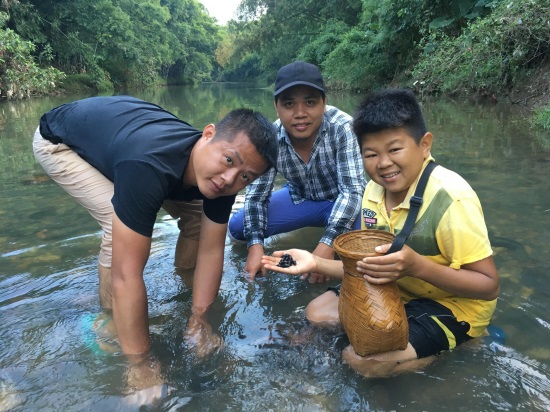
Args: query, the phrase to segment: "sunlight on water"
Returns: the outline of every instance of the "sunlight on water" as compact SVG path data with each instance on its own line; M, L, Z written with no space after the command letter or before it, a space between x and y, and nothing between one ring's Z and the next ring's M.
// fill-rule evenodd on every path
M156 405L158 410L335 411L433 411L437 410L544 411L550 409L550 318L548 314L550 267L550 150L546 138L527 128L517 108L457 102L424 102L428 126L435 136L434 156L439 163L462 174L476 190L482 202L503 287L493 322L502 334L479 339L442 356L422 371L385 379L367 379L359 376L341 362L341 352L348 342L341 330L318 329L305 322L303 311L308 302L326 290L327 285L311 285L302 280L273 274L250 282L243 272L247 247L226 239L225 268L220 295L213 306L208 320L225 345L217 352L201 360L190 348L183 335L190 313L192 276L173 270L173 249L179 232L173 219L161 214L156 224L150 261L145 270L153 351L159 360L171 392ZM106 319L99 316L97 289L97 255L100 237L98 225L36 166L30 145L40 113L75 97L67 96L18 102L3 102L0 106L0 342L0 411L55 410L138 410L139 399L126 388L126 362L115 341L96 332ZM161 105L200 128L243 104L263 111L274 120L271 92L235 84L149 90L138 96ZM290 247L313 248L320 229L306 229L268 240L267 251ZM329 102L351 113L360 96L329 96ZM243 205L240 195L234 209Z

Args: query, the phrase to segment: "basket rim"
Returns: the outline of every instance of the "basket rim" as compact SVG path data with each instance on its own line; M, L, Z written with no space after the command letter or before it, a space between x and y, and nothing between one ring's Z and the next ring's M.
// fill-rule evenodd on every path
M340 244L347 238L351 237L355 237L368 235L369 237L378 238L387 238L388 243L393 243L395 236L391 233L383 230L375 229L360 229L346 232L339 235L334 239L333 246L334 249L339 256L343 257L360 259L365 256L382 255L377 253L371 253L359 252L351 251L342 247Z

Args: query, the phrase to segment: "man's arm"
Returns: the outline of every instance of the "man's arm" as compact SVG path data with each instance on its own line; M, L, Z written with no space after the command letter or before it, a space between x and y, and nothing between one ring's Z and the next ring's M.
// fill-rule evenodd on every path
M264 253L263 243L267 224L267 209L269 201L274 185L276 170L272 168L261 176L247 187L244 209L244 234L247 241L248 253L245 269L253 279L256 275L258 271L265 274L265 270L261 264L261 258Z
M355 136L352 131L350 124L346 124L340 127L333 137L336 149L335 156L338 190L338 195L328 220L326 229L313 254L326 259L334 259L334 252L332 245L334 240L339 234L347 232L351 229L360 210L362 198L366 183L362 161ZM312 272L309 277L309 283L322 283L325 279L320 272ZM308 273L301 277L306 278Z
M151 244L151 238L139 234L128 227L113 212L112 231L113 247L112 270L113 306L113 317L116 326L118 338L123 352L128 355L146 354L150 348L150 343L148 325L148 306L147 295L143 278L143 271L149 256Z
M206 316L210 306L218 294L223 271L225 240L227 229L227 224L219 224L212 221L203 213L202 217L196 268L194 272L192 302L192 313L189 320L186 335L187 339L193 343L199 357L204 356L218 349L222 342L220 337L213 333Z
M227 224L219 224L212 221L203 213L201 220L201 227L197 259L197 263L194 272L192 302L193 310L205 312L216 297L219 290L223 268L225 243L225 239L227 231Z
M365 189L366 182L364 170L362 161L356 138L351 129L350 122L339 128L336 134L335 141L336 149L335 158L338 186L338 195L331 213L325 233L320 241L330 246L337 235L347 232L351 229L360 210L362 197Z
M244 269L248 273L249 279L254 279L258 273L265 275L266 270L261 264L261 259L264 254L264 248L263 243L256 243L248 248L248 254Z

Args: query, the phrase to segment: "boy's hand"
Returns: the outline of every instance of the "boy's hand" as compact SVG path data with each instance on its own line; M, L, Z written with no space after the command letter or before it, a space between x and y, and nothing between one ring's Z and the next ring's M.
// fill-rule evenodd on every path
M357 271L363 274L365 279L370 283L377 284L385 284L399 279L406 276L413 276L418 260L419 255L412 249L405 245L402 250L388 255L384 254L390 249L391 244L376 246L375 251L381 254L381 256L366 257L357 262Z
M272 256L262 256L261 262L266 269L285 274L292 275L300 275L311 272L316 270L317 266L314 256L308 251L297 249L289 249L291 250L279 251L274 252ZM281 258L285 254L291 255L296 264L285 268L277 266Z
M318 256L325 259L332 260L334 259L334 249L331 247L321 242L320 242L312 253L313 255ZM309 272L311 273L306 273L301 276L304 281L309 276L309 283L322 283L330 280L330 278L320 274L313 272Z

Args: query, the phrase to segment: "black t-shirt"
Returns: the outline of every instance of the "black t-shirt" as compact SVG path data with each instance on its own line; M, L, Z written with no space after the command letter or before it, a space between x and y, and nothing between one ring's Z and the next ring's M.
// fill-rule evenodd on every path
M63 143L67 145L114 183L114 195L112 201L116 214L125 225L140 234L151 237L157 214L165 200L184 200L203 199L204 212L209 219L220 224L228 222L235 195L210 199L205 198L196 186L185 191L182 186L182 178L193 147L202 135L200 131L158 106L130 96L113 96L109 97L94 97L77 101L60 106L44 114L40 120L40 134L54 144Z

